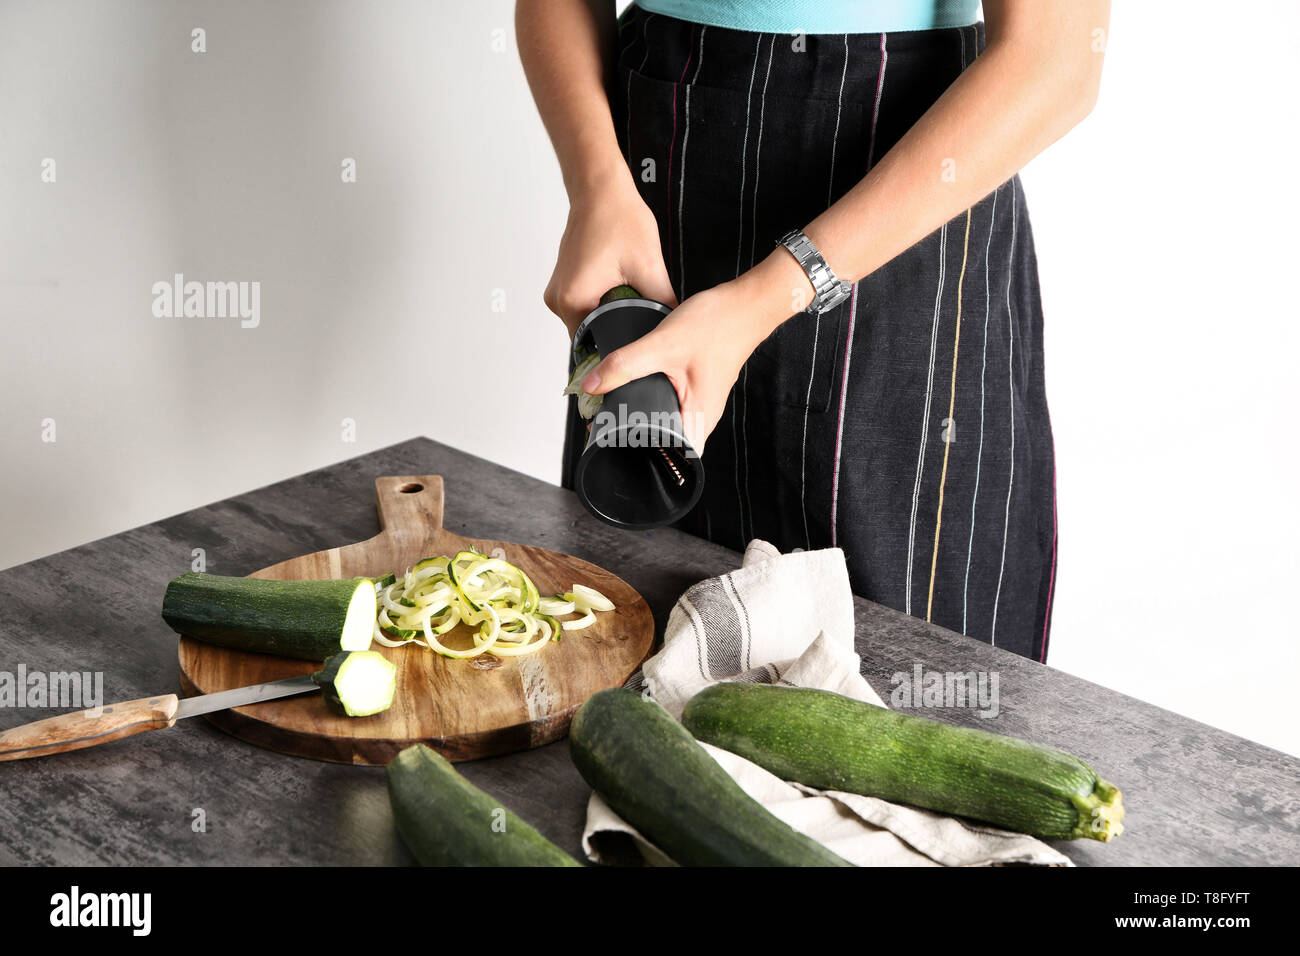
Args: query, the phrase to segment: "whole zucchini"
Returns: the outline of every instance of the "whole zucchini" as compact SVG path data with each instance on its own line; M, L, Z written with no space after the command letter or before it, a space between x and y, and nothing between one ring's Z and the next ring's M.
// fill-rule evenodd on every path
M982 821L1047 839L1089 838L1107 842L1123 831L1121 792L1073 755L1020 739L947 724L883 708L823 690L720 682L698 693L685 707L682 723L700 739L756 762L781 778L816 788L862 794Z
M682 865L850 866L848 862L778 819L745 792L662 706L631 692L616 687L593 695L581 706L570 726L571 755L580 773L614 811L673 860Z
M323 662L341 651L364 651L370 646L377 616L376 588L370 579L283 581L188 572L169 582L164 597L162 617L173 630L199 641L242 650Z
M421 743L402 750L386 767L389 797L397 828L410 851L424 866L581 866L579 862L561 850L494 798L468 782L445 758Z

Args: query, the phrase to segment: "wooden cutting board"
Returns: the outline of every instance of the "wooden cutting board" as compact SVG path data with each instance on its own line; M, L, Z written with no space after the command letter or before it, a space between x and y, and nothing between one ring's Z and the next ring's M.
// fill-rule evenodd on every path
M542 595L569 591L576 582L596 588L615 604L615 611L598 613L596 625L568 633L536 654L512 659L480 658L453 661L417 645L391 649L373 644L399 667L396 697L390 711L362 719L331 714L320 694L310 694L212 713L206 718L233 736L276 751L335 762L384 765L404 747L421 741L456 762L541 746L565 735L574 711L594 692L622 684L648 655L654 639L653 617L643 598L621 578L579 558L527 545L464 537L443 529L443 484L440 476L378 477L376 489L381 532L369 540L294 558L255 572L251 577L287 580L340 578L402 573L421 558L474 548L514 563L532 578ZM221 648L182 637L179 643L180 684L188 697L317 671L314 663ZM473 646L464 624L442 639L457 648Z

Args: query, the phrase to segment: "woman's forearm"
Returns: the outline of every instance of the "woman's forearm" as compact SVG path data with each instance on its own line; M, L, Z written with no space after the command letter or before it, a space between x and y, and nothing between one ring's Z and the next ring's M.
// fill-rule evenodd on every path
M839 277L856 282L991 193L1086 116L1097 96L1110 0L984 0L988 47L861 181L803 229ZM812 288L792 257L779 248L736 282L755 307L758 341L801 307L800 296L811 298Z
M1108 27L1109 0L984 0L988 47L859 183L804 228L840 278L854 280L864 277L987 196L1088 113L1096 96L1101 58L1093 31ZM774 329L807 306L813 290L799 265L785 249L778 248L741 276L691 295L650 333L605 357L583 380L582 389L599 395L657 371L667 375L677 392L689 440L700 451L726 409L733 386L751 353Z
M671 305L677 304L660 248L658 227L652 213L640 196L616 136L608 92L618 37L614 0L516 0L516 30L521 59L536 104L559 161L570 207L554 270L542 297L548 308L562 319L571 336L584 316L594 308L605 291L619 284L631 284L645 295Z
M571 201L600 188L612 180L631 179L618 145L607 94L616 39L616 13L614 0L517 0L515 12L516 32L520 56L537 108L552 142Z

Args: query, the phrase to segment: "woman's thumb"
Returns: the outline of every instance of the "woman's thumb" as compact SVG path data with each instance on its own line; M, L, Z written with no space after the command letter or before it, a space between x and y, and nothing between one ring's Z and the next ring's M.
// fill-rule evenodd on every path
M666 270L661 267L652 274L638 277L639 281L631 283L644 298L663 303L674 309L679 304Z

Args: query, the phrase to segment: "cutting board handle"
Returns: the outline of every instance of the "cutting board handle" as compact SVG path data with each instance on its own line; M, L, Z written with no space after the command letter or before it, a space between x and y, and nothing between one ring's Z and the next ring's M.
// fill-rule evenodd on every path
M433 540L443 527L444 490L442 476L432 475L416 476L390 476L377 478L375 483L377 507L381 527L386 535L399 541L414 539Z

